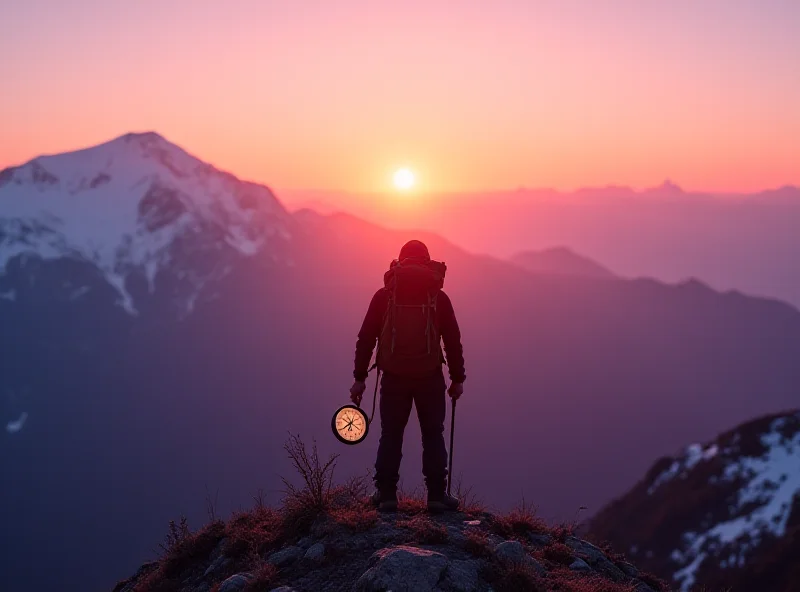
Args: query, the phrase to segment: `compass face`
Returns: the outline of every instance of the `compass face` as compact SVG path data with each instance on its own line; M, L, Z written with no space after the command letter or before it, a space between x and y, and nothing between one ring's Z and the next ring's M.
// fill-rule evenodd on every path
M337 438L343 443L352 445L361 442L367 435L369 424L368 420L364 412L360 408L353 405L346 405L337 410L332 420L332 429Z

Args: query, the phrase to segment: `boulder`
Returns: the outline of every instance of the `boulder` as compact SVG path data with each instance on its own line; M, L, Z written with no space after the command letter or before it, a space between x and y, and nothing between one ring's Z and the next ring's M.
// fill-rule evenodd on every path
M325 546L321 543L316 543L308 548L304 555L304 559L309 561L316 562L320 562L324 559L325 553Z
M447 558L440 553L424 549L406 546L399 546L378 550L370 559L371 567L359 578L355 585L356 592L384 592L390 590L394 592L419 592L434 591L448 564Z
M586 541L572 537L567 537L566 544L591 566L596 570L616 581L622 581L626 579L625 573L619 568L597 547Z
M592 571L591 566L582 559L576 557L573 562L569 566L571 570L581 572L588 572Z
M445 576L445 581L448 585L448 589L454 592L476 592L481 589L479 573L481 565L481 562L477 560L454 560L449 563L446 569Z
M236 574L223 581L220 585L219 592L240 592L244 590L248 583L253 577L251 573L242 573Z
M519 541L513 540L510 540L499 543L495 548L495 555L499 562L504 565L523 564L533 568L539 575L543 575L547 572L542 565L533 558Z
M299 547L295 546L291 546L271 554L267 559L267 561L279 568L287 566L301 558L303 555L303 550Z

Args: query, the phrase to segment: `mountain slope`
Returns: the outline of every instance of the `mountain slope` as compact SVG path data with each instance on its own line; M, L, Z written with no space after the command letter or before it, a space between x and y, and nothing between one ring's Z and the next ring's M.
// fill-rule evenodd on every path
M700 584L711 589L793 591L800 577L800 564L795 560L800 554L800 411L764 417L744 424L706 443L689 445L677 457L660 459L635 488L600 512L591 522L591 534L627 550L641 565L671 579L685 592Z
M508 260L534 273L552 274L594 278L598 279L603 278L609 279L614 277L613 273L604 267L588 258L579 255L565 247L557 247L540 251L528 251L516 254Z
M283 251L281 243L291 239L293 221L267 187L241 181L199 160L152 132L126 135L94 147L60 155L39 157L25 164L0 171L0 272L17 256L49 259L68 257L91 262L119 293L120 302L129 313L136 313L136 304L125 282L136 271L143 273L151 294L158 274L166 271L180 275L189 286L185 296L188 305L195 300L207 282L222 280L230 271L219 251L229 251L241 256L250 256L267 248L276 257ZM217 260L213 266L197 265L197 258L209 255Z

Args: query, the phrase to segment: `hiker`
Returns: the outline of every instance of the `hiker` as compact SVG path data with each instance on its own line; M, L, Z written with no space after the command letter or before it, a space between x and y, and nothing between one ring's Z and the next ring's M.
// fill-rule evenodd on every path
M403 246L397 260L393 261L384 276L384 287L376 292L372 299L358 336L355 354L354 383L350 391L352 401L359 406L365 390L370 361L377 341L376 364L382 373L380 409L381 431L374 476L376 490L371 500L382 511L392 511L397 509L397 488L402 452L403 435L413 403L416 407L421 430L423 450L423 472L428 493L428 510L434 512L458 510L459 501L446 493L447 455L444 438L444 424L446 412L445 391L455 401L462 395L465 374L460 332L450 299L442 290L446 265L432 260L424 243L413 239ZM442 367L443 362L448 365L451 384L447 390Z

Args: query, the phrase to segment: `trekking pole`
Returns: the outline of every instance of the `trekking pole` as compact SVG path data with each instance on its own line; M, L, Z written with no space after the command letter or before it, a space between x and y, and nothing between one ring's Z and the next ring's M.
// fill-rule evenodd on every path
M452 398L451 420L450 443L449 455L448 474L447 495L450 496L453 476L452 470L453 462L454 429L455 425L455 421L456 399Z

